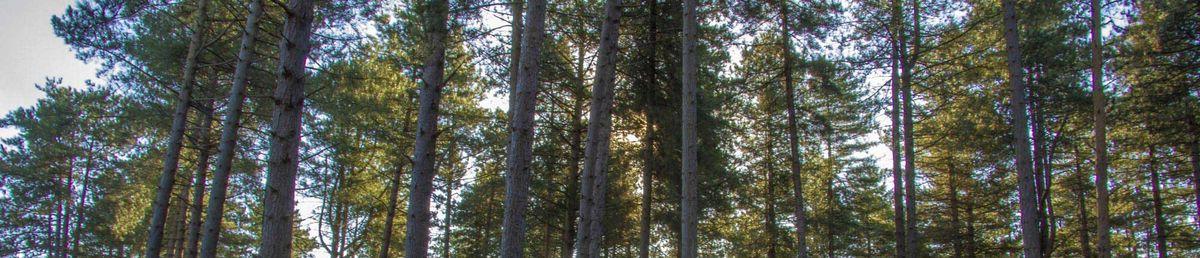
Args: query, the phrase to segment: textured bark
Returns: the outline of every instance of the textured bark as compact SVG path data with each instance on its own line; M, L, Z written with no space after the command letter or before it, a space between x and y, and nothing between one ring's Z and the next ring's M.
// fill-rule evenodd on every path
M233 83L228 96L216 162L206 211L207 216L203 226L204 233L200 251L200 257L209 258L215 257L220 231L221 221L224 214L224 206L233 159L237 148L238 130L240 126L241 113L244 103L248 77L254 57L253 48L258 30L258 22L263 12L263 5L262 0L255 0L251 3L240 45Z
M419 95L419 105L418 124L414 154L414 165L409 190L405 242L405 257L428 257L430 234L430 204L433 187L433 178L436 173L436 142L438 116L442 90L444 86L445 40L447 30L448 0L429 0L426 4L425 30L427 51L422 76L422 84Z
M607 188L606 175L608 168L609 150L612 126L613 91L615 86L615 71L619 33L619 22L621 15L621 0L608 0L605 4L605 11L601 26L601 30L597 56L596 73L593 86L583 170L581 199L579 206L580 222L576 245L578 257L600 257L600 242L603 231L602 219L605 207L605 193Z
M509 6L512 14L511 26L512 28L510 37L511 51L509 66L509 106L508 111L509 119L512 120L512 114L516 108L516 102L519 73L519 66L522 54L523 20L524 4L524 0L513 0Z
M790 14L787 1L780 1L780 18L784 36L783 41L784 54L783 74L786 93L787 122L789 146L789 160L791 177L793 182L793 192L796 204L793 210L797 232L796 248L798 257L808 257L807 238L807 217L803 192L803 178L800 171L799 144L795 103L797 99L793 79L793 57L791 39Z
M920 54L920 29L919 0L913 0L913 30L912 35L913 39L911 54L905 56L904 61L905 66L902 72L903 130L904 152L905 210L906 223L905 236L905 248L906 257L919 257L921 249L919 235L917 231L918 218L917 213L915 171L915 151L913 123L912 98L913 71ZM900 42L904 42L903 35Z
M1197 228L1200 229L1200 140L1195 140L1189 147L1189 158L1192 170L1192 182L1194 190L1194 194L1196 207L1196 216L1195 220L1197 224ZM1200 137L1198 134L1192 134L1196 137Z
M697 0L683 0L682 21L682 45L681 54L682 76L681 141L681 227L680 256L684 258L692 258L697 257L697 209L698 201L697 186L697 168L696 103L698 59L696 51L698 22L696 13L697 5Z
M561 244L560 257L571 258L575 252L576 241L578 232L577 225L582 219L579 207L583 203L582 199L587 195L582 189L586 186L582 182L581 170L584 165L584 130L582 118L583 114L584 98L576 96L572 104L570 120L570 137L569 148L570 166L568 166L568 182L564 208L566 217L564 221L569 222L562 226L563 233L560 237ZM581 46L577 52L576 75L576 91L582 94L585 88L583 81L583 69L584 52ZM587 225L583 225L585 229Z
M1158 258L1167 257L1167 242L1166 244L1167 234L1165 224L1165 219L1163 213L1163 201L1161 197L1160 176L1158 169L1158 159L1156 155L1156 146L1151 146L1148 152L1149 164L1148 168L1151 178L1151 190L1153 202L1154 228L1154 233Z
M300 159L299 152L305 91L305 66L310 48L310 37L312 28L314 7L313 0L292 0L287 3L286 18L280 43L279 72L278 84L273 97L275 104L271 125L270 143L264 204L265 206L260 255L265 258L288 257L292 256L292 239L294 226L295 186L296 173Z
M541 47L545 32L545 15L547 6L545 0L530 0L527 12L527 18L524 26L527 31L523 34L521 55L518 72L518 81L512 106L507 161L507 171L505 175L506 191L504 203L504 219L501 240L501 256L507 258L523 257L523 248L525 241L526 229L525 214L529 201L530 165L532 158L532 141L535 123L534 116L539 80Z
M1109 202L1107 145L1106 134L1107 100L1104 94L1103 77L1103 60L1101 30L1101 16L1102 8L1100 0L1091 0L1091 61L1093 117L1094 121L1093 132L1093 149L1095 157L1095 178L1097 193L1097 200L1096 209L1097 213L1098 255L1102 258L1111 258Z
M653 101L652 94L657 85L657 49L655 45L657 38L658 28L657 24L658 6L658 0L642 0L647 9L647 14L644 18L643 25L647 27L647 36L644 41L639 43L643 59L639 86L646 89L645 98L646 105L642 107L645 120L645 131L642 137L643 151L641 187L642 187L638 256L640 258L649 258L651 238L650 232L651 228L653 193L653 174L657 164L655 160L655 124L652 117L653 108L648 105Z
M904 104L904 117L902 123L904 127L904 171L905 223L905 257L920 257L919 235L917 233L917 170L916 166L917 156L912 136L912 71L920 53L920 21L918 1L913 0L912 35L912 47L911 54L905 54L902 60L901 83L904 84L900 90L902 104ZM905 45L905 36L900 36L901 52L910 52Z
M902 161L901 150L900 113L901 106L900 99L901 78L899 75L900 65L902 57L900 45L902 30L899 25L900 7L899 1L893 0L893 21L895 25L892 29L894 38L892 42L891 57L892 61L890 90L891 96L891 108L890 112L891 128L890 134L891 138L890 148L892 156L892 183L893 197L895 257L905 257L905 248L904 239L906 235L905 226L904 190Z
M190 26L192 33L189 40L188 50L183 69L184 74L178 94L178 98L173 115L172 125L163 162L163 168L159 179L157 191L153 205L145 256L149 258L156 258L160 256L163 246L163 233L167 215L170 197L174 187L184 133L187 122L187 116L192 100L192 94L197 64L197 58L203 45L203 32L207 29L208 21L207 11L209 0L198 0L195 19Z
M1089 234L1090 227L1088 225L1089 220L1086 203L1086 196L1084 182L1086 182L1083 175L1084 171L1082 159L1076 158L1075 165L1076 179L1080 184L1077 188L1076 186L1077 196L1076 200L1079 219L1079 228L1077 229L1079 233L1082 256L1085 258L1095 257L1091 249L1091 242ZM1076 152L1076 157L1083 157L1080 153Z
M390 257L390 248L393 237L394 221L397 210L401 171L405 168L402 166L398 166L395 171L392 179L390 183L387 216L386 214L384 225L383 235L381 239L380 258L386 258Z
M190 214L187 218L187 229L183 231L186 235L183 240L185 245L181 250L181 257L196 257L201 234L200 228L202 220L202 209L206 186L208 169L210 164L209 159L211 155L212 145L209 135L214 119L214 104L211 99L203 108L205 109L202 115L202 124L194 128L194 133L198 150L197 166L193 175L192 191L192 199L189 210Z
M1036 258L1041 257L1040 236L1037 199L1030 154L1029 128L1026 112L1026 102L1025 98L1027 91L1025 87L1018 28L1014 0L1002 0L1004 14L1005 36L1008 73L1008 78L1011 88L1010 112L1012 113L1012 121L1013 145L1015 149L1018 191L1020 211L1020 222L1024 256L1028 258Z
M774 149L774 139L769 131L767 134L766 148L767 152L764 158L767 186L767 195L764 201L766 204L766 211L764 215L764 226L767 232L768 243L767 258L773 258L777 257L777 238L776 213L774 204L776 199L775 192L775 178L774 173L775 169L772 160L775 156Z
M952 252L952 257L958 258L964 256L962 240L959 234L961 233L961 221L959 213L960 203L958 191L958 184L955 167L952 159L950 160L948 172L949 180L948 179L949 197L949 208L948 206L950 216L952 236L951 242Z

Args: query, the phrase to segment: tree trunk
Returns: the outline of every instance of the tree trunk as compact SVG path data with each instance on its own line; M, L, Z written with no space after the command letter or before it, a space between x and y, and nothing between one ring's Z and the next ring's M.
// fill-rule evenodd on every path
M1022 62L1017 20L1014 0L1003 0L1006 50L1009 82L1011 86L1010 110L1013 121L1012 132L1014 136L1013 145L1015 149L1020 215L1021 230L1024 256L1028 258L1041 258L1039 222L1036 191L1033 184L1033 173L1030 161L1030 149L1028 120L1026 114L1026 92Z
M209 137L210 132L214 119L214 101L210 100L204 107L202 118L203 124L194 128L194 134L196 138L197 146L199 152L197 160L198 164L193 175L193 187L191 207L189 208L190 214L188 217L187 229L183 231L186 235L184 238L184 246L181 257L196 257L200 238L200 228L203 214L202 210L206 185L207 173L210 165L209 160L212 149L212 143Z
M698 201L697 186L697 167L696 104L698 59L696 51L698 19L696 14L697 0L683 0L682 39L681 59L682 71L681 145L681 232L681 258L692 258L697 257L697 209Z
M948 171L949 181L948 179L949 191L949 207L948 207L950 215L952 236L951 242L952 248L952 257L958 258L963 257L963 252L962 239L959 234L961 233L961 222L959 213L960 205L958 193L958 185L955 167L952 159L950 162Z
M1154 233L1158 258L1167 257L1167 234L1165 226L1165 221L1162 209L1163 203L1161 196L1160 177L1157 165L1156 146L1151 146L1148 153L1149 157L1149 170L1151 177L1151 186L1153 202L1154 222Z
M204 232L200 252L200 257L209 258L215 257L219 238L221 223L224 213L224 206L233 159L237 148L238 132L240 125L241 112L244 102L248 76L254 56L253 47L258 29L257 24L263 12L263 5L262 0L255 0L251 3L244 30L239 47L238 60L224 115L225 119L222 123L222 130L212 182L206 212L208 216L204 222L203 228Z
M1100 0L1091 0L1091 49L1092 97L1094 122L1093 131L1093 147L1095 158L1095 178L1097 193L1097 215L1098 253L1101 258L1111 258L1110 230L1107 147L1106 132L1107 100L1104 94L1103 77L1103 60L1101 30L1101 16L1102 8Z
M646 90L645 101L642 112L645 117L646 131L642 137L643 145L642 189L639 246L639 258L649 258L649 253L652 209L653 195L653 175L656 164L655 157L655 124L652 120L653 108L648 105L653 102L652 94L655 90L657 83L657 69L656 46L658 29L657 24L658 6L658 0L644 0L643 4L647 7L647 14L643 26L647 26L647 36L640 46L643 52L642 57L644 59L640 86Z
M1087 211L1085 186L1083 185L1086 181L1083 176L1084 170L1082 162L1082 156L1076 151L1076 162L1075 166L1076 178L1080 186L1077 187L1077 200L1076 198L1079 220L1079 226L1078 230L1080 235L1081 255L1085 258L1090 258L1094 256L1091 250L1091 244L1089 234L1090 229L1088 225L1089 220Z
M157 191L153 205L153 214L151 218L145 257L154 258L160 257L163 245L163 231L166 220L170 197L174 187L184 133L187 122L187 116L192 100L192 93L197 63L197 57L203 44L203 32L207 29L208 21L207 11L209 0L198 0L196 12L196 18L190 29L192 31L183 70L184 74L178 94L178 98L173 115L172 125L163 162L163 168L159 179Z
M560 237L561 244L560 257L565 258L571 258L575 251L576 238L580 231L588 226L583 224L583 229L575 226L585 218L580 216L588 213L581 214L579 209L583 203L582 198L589 196L590 191L582 193L582 189L591 186L583 184L584 177L580 175L584 162L584 131L582 119L584 99L580 96L575 96L571 113L570 146L569 145L570 164L568 174L567 190L564 207L567 218L562 228L564 232ZM577 91L580 95L584 91L583 74L583 62L584 58L583 48L579 47L577 69Z
M1046 170L1045 130L1043 116L1041 108L1042 102L1040 96L1036 90L1030 89L1028 94L1029 98L1028 103L1028 111L1030 115L1031 134L1033 158L1032 156L1034 183L1037 198L1039 225L1040 244L1042 256L1049 256L1049 227L1047 199L1048 199L1048 187L1045 176ZM1028 81L1033 81L1032 74ZM1030 74L1037 73L1032 71Z
M1192 181L1194 189L1194 193L1196 200L1196 217L1197 229L1200 229L1200 140L1194 140L1189 149L1189 154L1192 171Z
M913 0L913 42L911 55L905 55L902 83L903 120L904 162L905 199L906 211L905 247L906 257L918 257L920 253L919 236L917 230L918 219L917 214L915 171L915 146L913 137L912 84L913 70L920 54L920 29L919 0ZM900 42L904 42L903 35Z
M414 154L414 163L409 192L409 200L407 214L405 248L405 257L428 257L430 234L430 203L433 187L433 178L437 171L436 163L437 125L441 93L444 86L445 40L447 32L448 0L429 0L426 5L425 27L427 52L422 75L422 85L419 95L419 105L418 124Z
M655 45L658 40L658 28L659 0L643 0L641 4L646 5L647 13L642 25L647 26L647 36L641 44L642 56L642 73L640 85L646 92L641 114L646 116L646 130L642 137L642 209L641 222L640 237L638 241L637 258L650 258L650 222L654 207L654 166L659 166L654 159L655 143L655 134L653 108L647 106L654 101L652 95L658 82L656 75L658 71L658 58Z
M893 0L893 25L891 29L893 34L891 54L891 101L890 117L891 121L891 141L890 148L892 155L892 184L893 196L895 257L905 257L906 253L905 242L905 228L904 185L903 180L904 170L901 166L902 161L900 140L902 136L900 129L900 111L901 107L900 98L901 79L899 72L903 56L902 39L903 30L900 25L901 7L899 0Z
M603 231L602 219L605 207L605 193L607 188L606 175L608 167L609 150L612 126L613 91L615 86L615 71L619 33L619 23L621 15L621 0L607 0L605 6L605 11L601 26L601 31L597 56L596 73L593 86L588 128L587 145L585 151L582 188L592 192L582 192L586 197L580 199L580 221L577 244L577 256L593 258L600 256L600 242ZM585 213L589 220L584 221Z
M787 1L780 1L780 18L784 36L783 40L784 56L783 72L785 88L788 127L790 171L793 183L793 191L796 202L796 207L794 207L795 225L797 232L796 248L798 257L808 257L807 240L807 217L803 192L803 179L800 169L798 133L795 102L797 101L793 79L793 56L791 42L790 14Z
M295 185L296 173L300 159L299 152L305 92L305 66L310 48L310 39L314 9L313 0L292 0L287 3L286 18L280 43L279 74L278 84L273 97L275 104L270 137L267 184L264 202L265 207L260 255L265 258L288 257L292 255L292 240L294 225Z
M534 132L534 115L537 99L539 68L542 42L544 37L546 5L545 0L530 0L525 27L528 31L523 35L518 80L513 105L514 109L510 109L511 118L507 162L506 186L504 218L501 245L501 257L510 258L522 257L526 230L525 213L529 201L530 165L532 158L532 140Z
M509 6L512 14L510 42L510 46L509 79L509 105L508 112L509 118L511 121L513 112L517 109L516 103L519 79L519 66L522 55L523 24L524 0L512 0Z
M404 168L403 166L398 164L396 169L393 174L393 177L390 183L387 215L385 218L383 235L381 241L380 254L380 258L386 258L390 257L390 247L393 237L394 221L397 210L399 189L400 187L401 174Z
M776 213L774 204L776 199L775 193L774 168L772 160L775 156L774 149L774 140L768 129L766 146L767 155L763 157L767 176L767 197L764 201L766 204L766 211L764 217L768 240L767 258L776 258L777 248L776 240L777 238L775 219Z

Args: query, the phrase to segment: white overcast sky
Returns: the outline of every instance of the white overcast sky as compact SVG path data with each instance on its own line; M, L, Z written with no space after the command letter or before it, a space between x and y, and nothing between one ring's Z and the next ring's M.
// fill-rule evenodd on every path
M62 77L64 85L82 86L85 80L95 79L96 66L87 64L77 59L63 41L55 36L49 21L53 15L61 14L74 1L70 0L0 0L0 115L4 115L19 107L33 105L43 94L35 88L35 84L43 84L46 77ZM15 132L9 129L0 129L0 136L8 136Z

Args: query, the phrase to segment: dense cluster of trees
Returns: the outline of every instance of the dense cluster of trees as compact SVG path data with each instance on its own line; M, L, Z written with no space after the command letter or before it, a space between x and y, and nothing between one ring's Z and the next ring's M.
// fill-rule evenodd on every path
M321 0L82 0L51 19L55 31L81 60L100 64L99 82L68 86L53 77L36 87L46 95L32 106L10 111L0 125L16 132L0 141L0 244L0 256L343 257L664 257L1023 256L1027 257L1200 256L1200 29L1200 3L1193 1L1008 0L990 1L853 0L780 1L614 0L597 1L493 0Z

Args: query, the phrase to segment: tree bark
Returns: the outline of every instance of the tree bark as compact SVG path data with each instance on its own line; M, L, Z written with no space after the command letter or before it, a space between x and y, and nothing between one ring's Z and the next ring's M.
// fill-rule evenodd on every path
M517 109L516 102L519 79L519 64L522 56L523 24L524 0L512 0L509 6L512 14L511 26L512 28L510 38L510 48L509 77L509 105L508 112L509 118L511 121L513 112Z
M527 12L528 16L524 27L528 30L523 36L518 79L513 105L514 109L510 109L511 119L507 161L506 188L504 218L501 243L501 256L507 258L523 257L523 248L525 241L526 229L525 214L529 201L530 165L532 158L532 141L535 123L534 118L539 80L539 67L542 42L544 37L546 5L545 0L530 0Z
M1098 254L1100 258L1111 258L1109 201L1107 145L1106 134L1107 100L1104 93L1103 76L1103 61L1101 29L1101 18L1102 6L1100 0L1091 0L1091 68L1093 116L1094 121L1093 132L1093 149L1095 157L1095 178L1097 193L1097 201L1096 208L1097 214Z
M265 258L288 257L292 255L292 240L294 225L295 185L296 173L300 159L299 152L305 92L305 66L309 51L314 9L313 0L292 0L287 3L286 18L280 43L279 72L278 84L273 97L275 102L269 151L267 184L264 201L265 206L260 255Z
M1200 229L1200 140L1193 140L1189 149L1189 157L1192 169L1192 177L1195 199L1196 197L1196 218L1197 228ZM1194 137L1200 137L1195 134Z
M386 258L390 257L390 248L393 237L394 221L396 213L397 207L401 176L401 172L405 168L401 165L396 165L398 166L393 174L389 189L388 209L384 224L384 230L381 242L380 253L380 258Z
M1164 216L1162 211L1163 201L1161 197L1160 176L1158 169L1158 160L1156 156L1156 146L1151 146L1148 152L1149 164L1148 170L1151 176L1151 186L1153 202L1154 224L1154 233L1158 258L1167 257L1167 242L1166 244L1167 235Z
M775 156L774 149L774 139L768 130L766 146L767 154L764 158L765 167L767 176L767 197L764 201L766 204L766 211L764 217L768 240L767 258L773 258L777 257L777 245L776 240L777 238L775 218L776 218L776 213L774 204L776 199L775 192L774 168L772 160Z
M914 140L912 100L912 84L913 70L920 54L920 13L919 0L913 0L913 42L911 55L906 55L904 59L902 96L903 106L903 126L904 156L905 166L904 170L906 215L905 244L906 257L919 257L921 249L919 235L917 231L918 218L917 213L915 170L915 163L916 157ZM900 42L904 42L903 35Z
M797 232L796 248L798 257L808 257L807 238L807 215L805 209L805 201L803 193L803 178L800 171L799 144L795 103L797 99L793 79L793 56L791 42L790 12L788 10L788 1L781 1L779 17L783 33L784 62L783 73L785 88L788 129L790 170L793 183L793 193L796 200L796 206L793 211L795 219L795 225Z
M682 83L681 154L682 158L681 171L681 245L680 252L682 258L692 258L697 257L697 226L698 222L697 213L698 198L697 189L697 167L696 104L698 59L696 51L698 19L696 14L697 6L697 0L683 0L682 39L681 59L682 71Z
M202 124L194 128L198 151L197 166L193 175L193 184L192 201L190 204L187 229L183 231L186 235L184 238L185 245L181 257L196 257L200 238L200 228L203 214L202 209L207 179L207 173L210 165L209 160L211 153L212 142L209 138L210 131L214 120L214 101L211 100L206 103L202 116Z
M597 56L596 73L593 86L588 128L587 145L585 151L582 181L583 189L592 192L580 192L586 197L580 198L580 222L576 245L578 257L600 257L600 242L603 231L602 219L605 207L605 193L607 188L606 175L608 167L609 150L612 126L613 91L615 86L615 68L618 51L617 46L619 35L619 23L621 15L621 0L608 0L605 4L605 11L601 26L601 31Z
M1088 217L1086 202L1086 193L1084 184L1086 181L1083 176L1084 170L1082 162L1082 156L1076 151L1076 178L1080 185L1076 188L1077 194L1077 200L1076 198L1079 220L1079 229L1078 227L1082 256L1085 258L1095 257L1091 250L1091 245L1089 233L1090 228L1088 225L1089 218Z
M1015 164L1018 173L1017 177L1020 212L1020 222L1024 256L1030 258L1037 258L1041 257L1039 220L1038 215L1037 199L1031 163L1028 120L1026 113L1026 102L1025 97L1027 93L1025 86L1020 44L1018 36L1018 27L1014 0L1002 0L1004 14L1005 36L1009 83L1011 87L1010 111L1013 119L1012 133L1016 159Z
M242 107L244 103L248 77L254 57L253 47L258 30L257 24L263 12L263 5L262 0L255 0L251 3L240 45L233 83L228 98L216 162L206 211L207 215L203 227L204 232L200 252L200 257L213 258L216 254L229 179L232 168L232 162L237 148L238 132L240 125Z
M953 160L949 160L948 173L949 178L948 182L949 188L949 207L948 207L950 215L952 236L951 242L952 250L952 257L959 258L964 256L963 250L962 237L960 237L961 229L961 219L958 211L960 208L960 203L958 193L958 185L955 168Z
M409 192L405 241L405 257L428 257L430 234L430 204L433 187L433 178L437 171L436 160L437 126L441 92L444 86L445 40L447 32L448 0L431 0L426 2L425 27L427 52L422 75L422 85L420 93L417 135L414 151L414 163Z
M153 205L145 257L154 258L160 257L163 245L163 231L166 220L170 197L174 187L184 133L186 129L188 111L192 103L192 94L195 77L198 56L204 43L203 35L208 26L208 19L207 12L209 0L198 0L195 20L190 26L192 31L183 70L184 74L178 94L178 98L173 115L172 125L163 162L163 168L159 179L157 192Z
M893 0L893 26L891 30L893 34L891 54L891 103L890 117L891 121L891 139L890 149L892 153L892 184L893 196L895 257L905 257L906 253L905 242L905 229L904 184L903 180L904 170L902 166L901 146L900 139L903 137L900 130L900 111L901 107L900 98L901 79L899 72L900 68L903 57L902 50L903 29L900 25L901 7L899 0Z
M647 10L643 26L647 27L647 37L640 44L643 59L640 85L645 91L643 113L645 120L645 131L642 137L643 153L641 186L642 190L638 256L640 258L648 258L650 252L651 234L650 236L653 205L653 173L657 164L655 160L655 122L652 114L655 110L648 104L654 101L652 97L657 85L657 68L656 47L658 28L657 24L658 6L658 0L643 0Z

